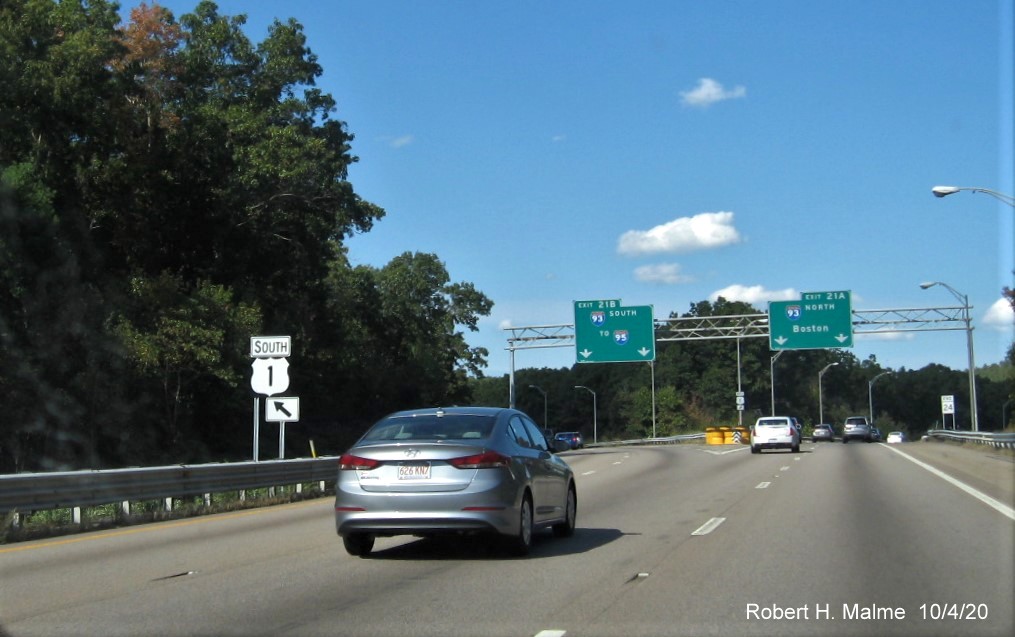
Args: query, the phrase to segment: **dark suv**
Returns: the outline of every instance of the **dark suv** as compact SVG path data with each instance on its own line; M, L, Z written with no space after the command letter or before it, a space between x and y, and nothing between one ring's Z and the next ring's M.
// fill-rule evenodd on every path
M847 443L851 440L857 441L872 442L873 438L872 429L866 417L848 417L845 421L842 434L843 443Z

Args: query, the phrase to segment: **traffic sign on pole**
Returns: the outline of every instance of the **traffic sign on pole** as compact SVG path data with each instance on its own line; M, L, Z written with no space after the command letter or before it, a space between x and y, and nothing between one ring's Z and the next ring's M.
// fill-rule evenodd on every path
M252 360L251 388L254 392L270 396L284 392L289 386L290 381L288 371L289 364L286 358L259 358Z
M655 340L653 310L652 306L622 306L619 300L596 300L592 301L578 301L574 302L576 358L577 363L633 362L655 360Z
M255 358L266 357L288 357L291 353L291 336L250 336L250 356Z
M274 397L266 399L265 404L265 421L270 422L292 422L299 421L299 397Z
M803 293L799 301L774 301L769 303L769 323L770 349L776 350L844 348L853 347L851 291L831 291Z

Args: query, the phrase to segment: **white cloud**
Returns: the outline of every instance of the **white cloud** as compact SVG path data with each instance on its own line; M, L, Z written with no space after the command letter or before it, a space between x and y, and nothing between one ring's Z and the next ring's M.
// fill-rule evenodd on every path
M415 141L413 135L404 135L396 137L388 137L384 138L391 148L402 148L411 144Z
M859 341L906 342L915 340L916 335L912 332L881 332L859 333L854 333L854 339Z
M783 301L799 299L801 293L792 288L781 290L766 290L762 285L746 286L735 284L712 293L709 297L710 301L715 302L720 296L729 301L736 301L745 302L758 307L759 304L771 301Z
M741 242L741 237L733 224L734 212L715 212L713 213L701 213L692 217L682 217L650 229L646 231L630 230L621 235L618 244L618 253L625 255L637 255L661 253L679 253L720 247Z
M1000 330L1011 330L1015 324L1015 312L1006 298L1002 297L993 303L983 318L983 324L990 327Z
M670 284L674 284L685 283L693 281L693 277L681 273L681 265L674 263L661 264L641 266L635 269L634 273L636 280L644 282Z
M563 134L559 134L551 137L551 141L555 143L558 143L566 141L567 137L567 136Z
M687 106L706 108L717 102L734 99L746 97L746 88L742 86L737 86L730 90L726 90L720 83L710 78L700 78L698 84L693 90L681 92L682 103Z

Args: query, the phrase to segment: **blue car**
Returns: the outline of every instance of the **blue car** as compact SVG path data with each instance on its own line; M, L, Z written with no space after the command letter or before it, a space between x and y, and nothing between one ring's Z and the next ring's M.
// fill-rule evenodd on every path
M571 450L580 449L584 447L584 441L580 432L561 432L554 435L554 440L566 443Z

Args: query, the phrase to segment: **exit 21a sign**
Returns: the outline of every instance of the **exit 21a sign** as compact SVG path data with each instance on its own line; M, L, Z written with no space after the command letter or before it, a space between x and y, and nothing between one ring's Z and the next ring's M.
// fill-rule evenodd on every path
M770 346L771 350L846 348L853 347L851 291L830 291L802 293L800 300L770 302L769 307L769 324Z

